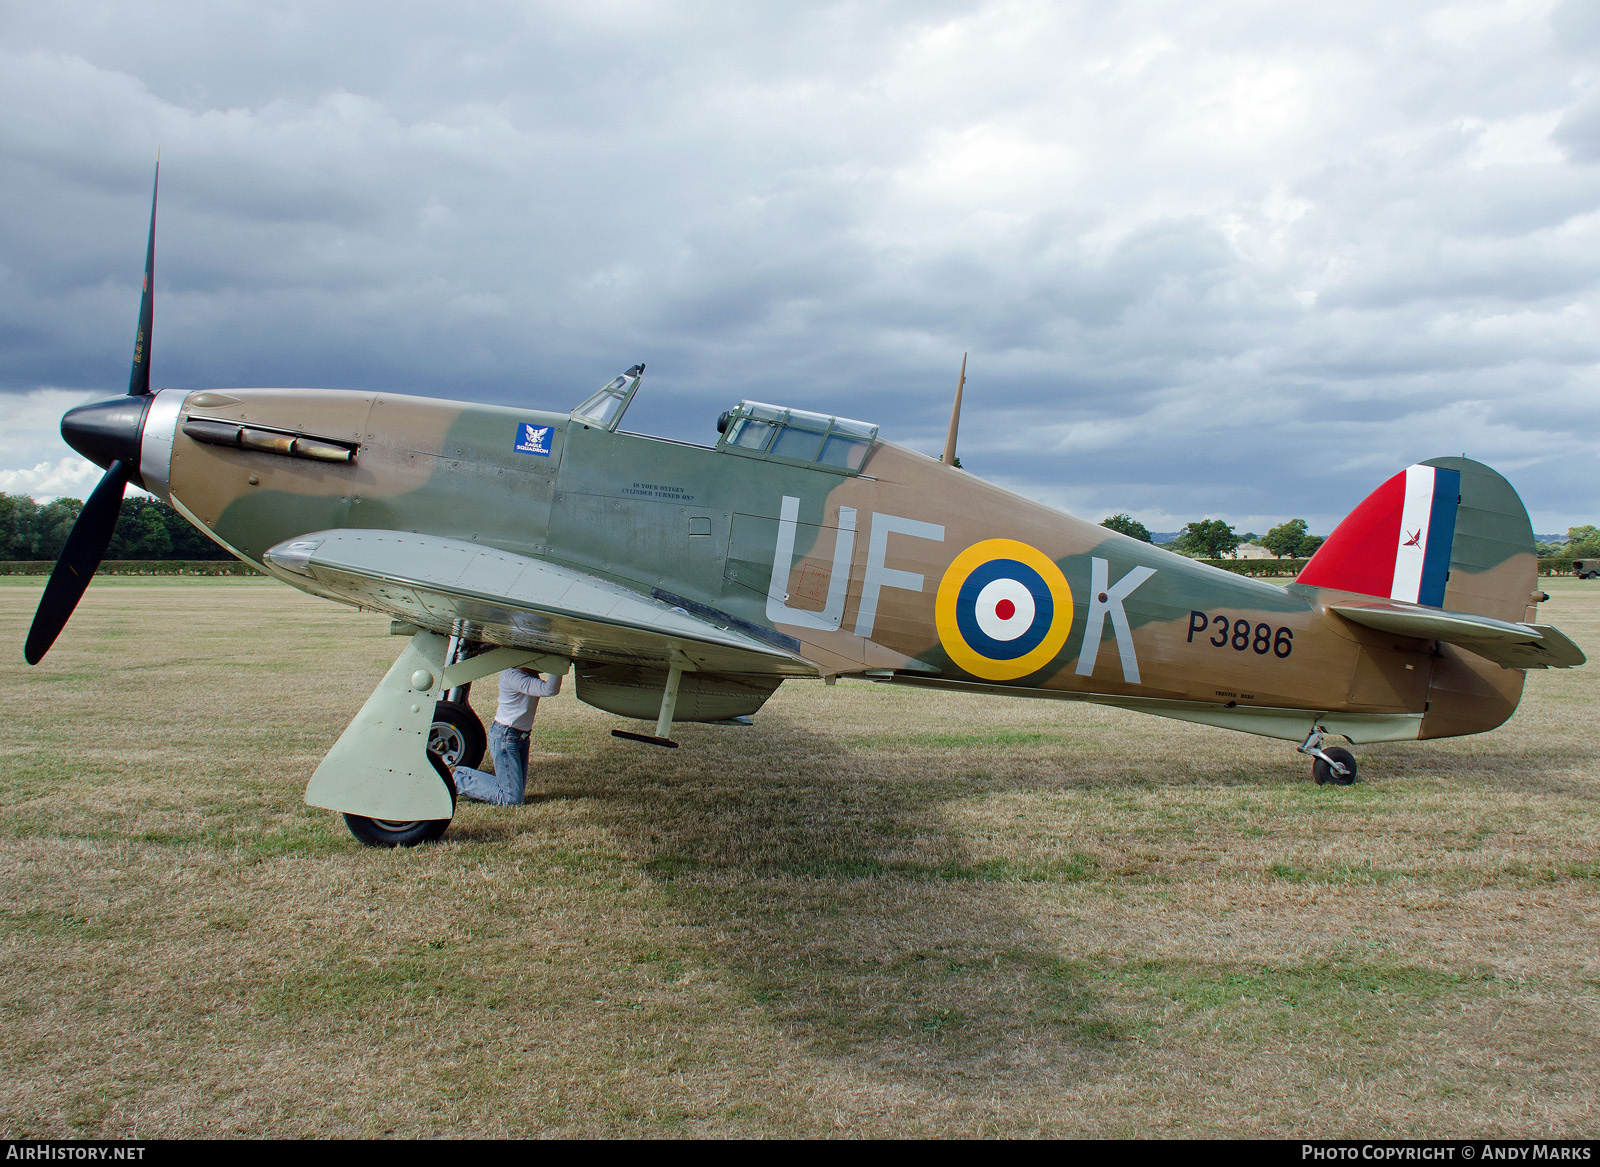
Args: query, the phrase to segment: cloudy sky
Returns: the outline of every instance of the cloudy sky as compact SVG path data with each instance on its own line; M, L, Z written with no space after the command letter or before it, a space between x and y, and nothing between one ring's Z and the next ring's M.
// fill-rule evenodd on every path
M99 4L0 4L0 490L84 496L100 473L59 443L63 408L126 389L155 150L163 158L153 368L159 386L307 385L396 391L565 410L634 361L650 366L628 428L710 441L716 414L743 396L879 421L886 437L937 453L962 352L971 352L961 452L969 470L1092 519L1127 510L1158 531L1210 516L1256 530L1298 515L1323 532L1383 478L1422 457L1466 452L1512 477L1542 532L1600 519L1600 11L1590 0L1468 0L1458 3L906 2L768 5L743 3Z

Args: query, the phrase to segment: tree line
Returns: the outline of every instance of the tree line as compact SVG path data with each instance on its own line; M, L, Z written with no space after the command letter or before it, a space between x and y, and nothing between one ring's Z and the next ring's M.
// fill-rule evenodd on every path
M1232 554L1243 543L1256 543L1282 558L1310 558L1324 541L1324 537L1310 534L1305 520L1294 519L1272 528L1262 537L1250 531L1239 535L1231 526L1213 518L1189 523L1174 541L1163 546L1195 558L1223 558ZM1569 527L1567 541L1536 542L1536 552L1541 556L1600 558L1600 528L1592 524ZM1103 519L1101 525L1145 542L1153 542L1151 534L1145 526L1124 512Z
M1540 555L1569 556L1575 558L1600 558L1600 527L1593 525L1581 525L1568 528L1568 538L1566 544L1539 544Z
M1272 528L1264 536L1253 532L1237 533L1234 527L1218 519L1202 520L1189 523L1174 541L1164 547L1195 558L1223 558L1233 554L1241 544L1256 543L1281 558L1308 558L1324 543L1324 537L1310 534L1306 521L1296 518ZM1103 520L1100 525L1148 543L1154 542L1146 526L1124 513L1118 513Z
M188 523L172 507L153 498L137 496L124 500L105 558L112 560L226 560L231 556ZM0 494L0 560L53 560L58 558L69 534L84 505L78 499L58 498L42 505L27 495Z

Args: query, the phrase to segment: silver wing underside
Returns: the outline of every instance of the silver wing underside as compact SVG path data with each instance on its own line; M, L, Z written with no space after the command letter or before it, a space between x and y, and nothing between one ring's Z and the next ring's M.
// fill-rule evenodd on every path
M306 592L381 612L424 629L449 634L469 624L474 639L576 660L665 666L676 663L695 671L815 677L820 670L796 653L708 614L697 614L614 583L563 566L462 541L407 532L371 530L329 530L286 541L264 554L265 566L279 578Z

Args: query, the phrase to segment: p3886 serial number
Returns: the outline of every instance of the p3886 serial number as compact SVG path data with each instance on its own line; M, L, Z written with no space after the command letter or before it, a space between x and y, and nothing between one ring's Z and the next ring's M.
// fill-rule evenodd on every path
M1239 652L1252 651L1259 655L1272 654L1280 658L1289 658L1293 649L1293 631L1286 627L1274 627L1266 623L1253 623L1242 618L1231 620L1224 615L1211 616L1201 611L1191 611L1187 641L1193 643L1197 634L1213 646L1220 648L1230 647Z

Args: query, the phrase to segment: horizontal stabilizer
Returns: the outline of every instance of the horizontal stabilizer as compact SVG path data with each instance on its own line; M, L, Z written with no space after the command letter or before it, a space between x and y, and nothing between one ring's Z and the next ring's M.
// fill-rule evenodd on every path
M1549 626L1504 621L1470 613L1438 610L1399 602L1360 602L1329 605L1329 610L1354 623L1396 635L1447 642L1509 668L1566 668L1583 664L1587 658L1580 648L1560 631Z

